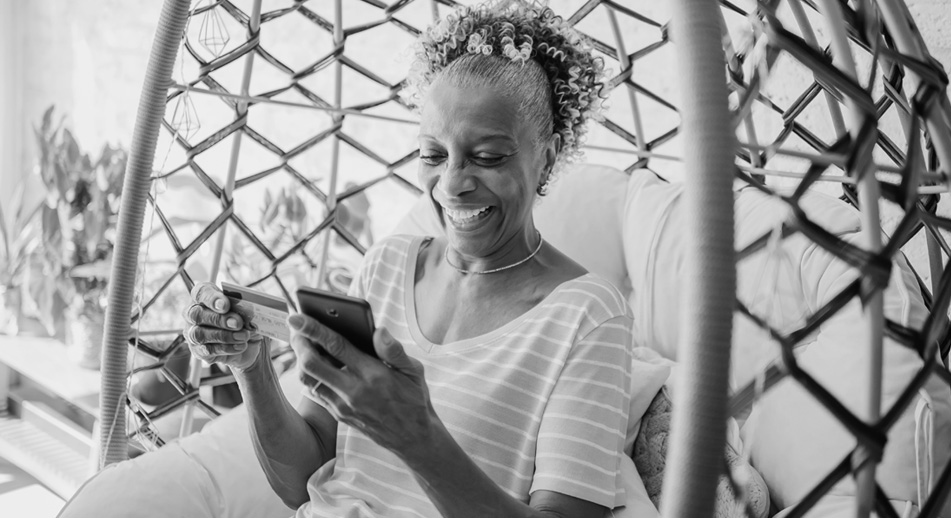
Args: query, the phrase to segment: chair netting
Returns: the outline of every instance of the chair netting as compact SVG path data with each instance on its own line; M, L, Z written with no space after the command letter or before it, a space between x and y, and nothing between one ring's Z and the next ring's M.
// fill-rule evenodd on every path
M177 390L177 398L153 408L125 392L103 405L104 455L125 438L161 446L152 424L181 408L218 415L202 388L228 382L228 374L182 376L168 368L168 361L185 346L177 317L194 283L216 277L279 294L294 307L293 288L300 283L342 289L375 235L386 234L420 191L415 182L416 155L414 115L399 97L413 38L456 3L452 0L273 1L263 10L251 0L199 0L190 7L184 37L169 35L164 45L178 47L154 161L135 298L130 311L134 332L128 342L137 356L134 373L159 373ZM791 208L779 239L802 234L858 271L857 280L795 329L774 329L756 308L738 304L738 311L764 329L778 345L777 361L734 393L731 412L741 413L782 378L795 378L855 436L857 447L790 514L800 517L840 479L873 472L889 429L930 375L951 384L951 376L941 362L951 344L946 318L951 297L951 272L944 269L951 220L938 213L939 196L948 188L946 170L951 161L947 77L928 52L901 0L816 1L812 0L719 1L733 125L737 132L736 181L780 199ZM675 100L692 86L680 83L669 63L676 59L667 3L645 0L552 0L549 5L590 37L612 71L614 89L604 121L591 128L585 149L587 160L612 165L634 175L652 171L666 179L691 181L683 169L680 118ZM916 351L925 364L894 405L878 416L854 414L796 363L795 347L857 296L873 308L889 278L890 260L910 243L929 253L911 257L932 315L921 329L911 329L868 312L869 326ZM809 220L797 203L813 188L834 193L862 209L867 229L885 229L886 241L858 248ZM873 478L866 478L859 495L882 516L897 516ZM951 487L949 470L941 474L921 515L934 516ZM773 231L737 252L737 261L769 252ZM130 410L129 427L123 427L126 404ZM868 354L882 347L873 337ZM125 378L105 383L126 387ZM846 47L854 59L843 59Z

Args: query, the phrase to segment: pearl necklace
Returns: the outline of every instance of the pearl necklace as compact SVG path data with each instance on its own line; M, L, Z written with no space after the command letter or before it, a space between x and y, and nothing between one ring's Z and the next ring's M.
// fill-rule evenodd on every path
M461 268L455 265L450 261L448 253L449 248L448 244L444 251L445 261L453 268L459 272L465 274L491 274L516 267L532 259L540 250L544 241L541 237L539 232L536 229L536 233L539 241L537 246L532 253L523 259L515 263L495 269L484 271L474 271Z

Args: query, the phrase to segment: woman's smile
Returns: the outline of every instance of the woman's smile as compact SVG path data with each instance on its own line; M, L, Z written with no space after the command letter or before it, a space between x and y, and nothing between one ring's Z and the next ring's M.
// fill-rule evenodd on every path
M443 212L445 216L445 220L457 231L470 231L478 229L491 216L494 211L493 207L489 206L485 206L471 209L452 209L447 207L443 207Z

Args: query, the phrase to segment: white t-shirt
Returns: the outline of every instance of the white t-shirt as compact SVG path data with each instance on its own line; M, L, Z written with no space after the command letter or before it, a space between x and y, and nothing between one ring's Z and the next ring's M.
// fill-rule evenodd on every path
M551 490L611 508L624 504L624 491L619 476L630 402L632 350L631 312L621 294L608 282L591 274L563 283L535 307L498 329L478 337L437 345L426 339L418 325L414 294L417 254L424 237L394 236L377 243L368 253L350 294L369 300L377 327L385 327L405 348L408 354L423 363L434 410L461 447L492 480L514 498L527 503L532 491ZM338 425L336 458L319 469L307 482L311 501L298 509L297 518L386 517L399 516L436 517L440 515L405 464L394 455L348 425Z

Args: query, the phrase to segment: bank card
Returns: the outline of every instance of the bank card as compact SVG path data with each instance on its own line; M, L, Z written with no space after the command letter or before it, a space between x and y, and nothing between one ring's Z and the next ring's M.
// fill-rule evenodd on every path
M284 342L289 342L290 335L286 320L289 314L287 303L282 299L266 293L225 282L221 282L221 287L224 294L229 297L232 307L232 311L237 312L256 326L259 333L267 337Z

